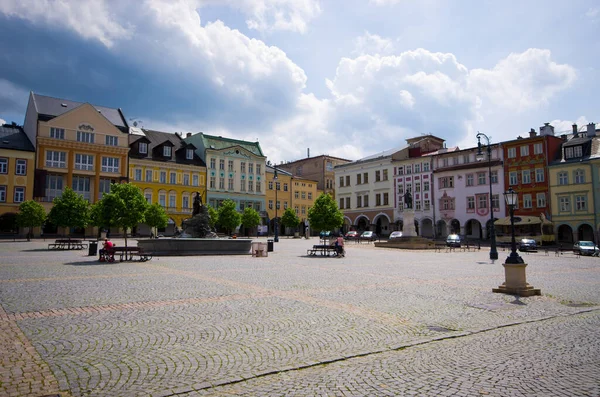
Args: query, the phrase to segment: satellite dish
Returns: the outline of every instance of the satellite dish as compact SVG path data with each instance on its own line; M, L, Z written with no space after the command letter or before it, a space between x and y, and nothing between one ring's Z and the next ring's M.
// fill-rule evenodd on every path
M135 126L133 127L137 127L138 125L137 121L134 121L133 125Z

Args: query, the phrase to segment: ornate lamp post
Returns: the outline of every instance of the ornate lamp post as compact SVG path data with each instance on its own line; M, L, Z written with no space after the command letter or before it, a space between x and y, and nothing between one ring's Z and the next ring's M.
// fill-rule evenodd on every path
M274 242L278 242L279 241L278 220L278 188L279 183L278 182L278 177L277 168L274 167L274 176L273 178L275 182L275 206L274 233Z
M514 220L514 209L517 203L518 195L511 187L504 195L506 204L509 208L511 224L511 253L507 258L503 266L505 269L505 282L497 288L492 289L493 292L503 293L521 296L526 296L541 295L541 291L528 284L526 280L526 273L525 269L527 265L517 253L515 237Z
M489 173L490 203L490 242L491 246L490 251L490 259L493 261L498 259L498 255L496 243L496 239L494 223L493 205L492 190L492 164L491 147L490 140L488 136L482 133L477 133L478 145L478 151L476 157L478 161L483 161L484 157L485 157L482 151L482 146L480 138L482 137L486 138L487 146L488 163Z

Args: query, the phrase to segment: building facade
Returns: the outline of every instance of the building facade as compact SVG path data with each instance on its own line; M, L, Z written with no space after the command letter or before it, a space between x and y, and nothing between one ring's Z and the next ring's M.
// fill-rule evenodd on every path
M283 163L276 166L279 168L288 171L295 177L299 177L317 181L317 189L329 194L335 199L336 197L336 178L334 168L339 165L345 164L351 161L327 155L321 155L314 157L308 157L304 159Z
M196 147L192 144L184 141L179 134L156 131L131 127L129 138L129 179L131 183L140 187L148 203L159 203L165 210L169 218L167 229L158 231L170 235L176 232L176 227L181 227L183 220L191 216L193 200L196 193L200 193L204 201L206 196L206 168L204 163L196 153ZM151 231L147 225L140 225L135 232L139 235L150 235Z

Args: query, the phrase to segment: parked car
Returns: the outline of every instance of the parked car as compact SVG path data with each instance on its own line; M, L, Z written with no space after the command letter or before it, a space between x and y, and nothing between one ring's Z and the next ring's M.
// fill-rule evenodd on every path
M389 235L388 239L391 240L397 239L402 237L402 235L403 235L401 231L394 231Z
M360 239L363 240L369 240L373 241L377 239L378 238L376 234L374 232L370 231L365 231L361 234Z
M573 245L573 252L582 255L594 256L598 256L600 254L600 250L598 246L593 243L595 242L589 241L579 241Z
M326 239L330 238L331 234L331 231L321 231L320 234L320 238L322 239Z
M519 250L523 252L528 251L537 251L537 244L535 240L531 239L521 239L520 243L519 244Z
M359 235L357 231L348 231L345 236L344 238L347 240L351 240L355 239L359 237Z
M461 247L461 239L459 235L455 234L452 234L447 237L446 244L449 247Z

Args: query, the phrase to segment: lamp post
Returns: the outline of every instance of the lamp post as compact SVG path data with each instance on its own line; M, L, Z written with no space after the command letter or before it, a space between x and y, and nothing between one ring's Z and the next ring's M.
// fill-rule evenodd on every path
M484 155L482 151L481 137L485 138L487 142L487 151L488 159L489 177L490 199L490 246L491 244L490 253L490 258L492 261L498 259L498 255L496 243L496 239L494 223L493 205L492 190L492 168L491 147L490 140L488 136L482 133L478 132L477 136L478 142L478 151L476 157L478 162L484 160Z
M515 264L524 263L523 259L518 255L516 245L515 235L514 220L514 209L517 203L518 198L518 194L510 187L506 193L504 193L506 203L509 208L511 225L511 253L507 259L506 258L506 263Z
M497 288L492 289L493 292L502 293L520 296L528 296L541 295L541 291L528 284L526 280L526 264L518 254L516 247L514 223L514 211L518 198L518 194L511 187L504 195L506 204L509 208L511 225L511 253L507 258L503 266L505 270L505 282Z
M278 192L278 184L277 180L278 180L277 168L274 167L274 176L273 178L275 182L275 206L274 233L274 242L278 242L279 240L278 223Z

